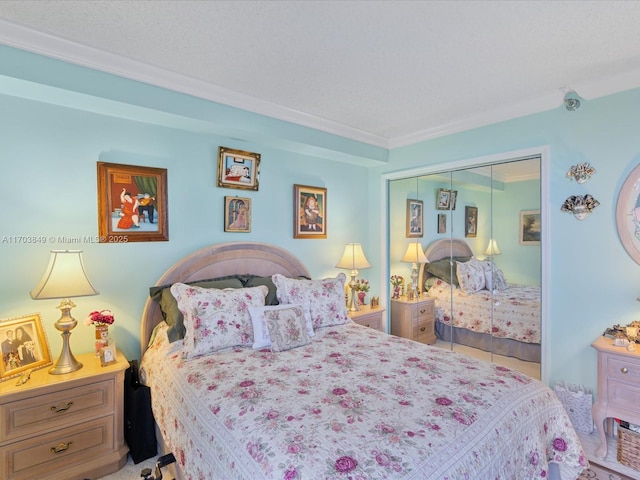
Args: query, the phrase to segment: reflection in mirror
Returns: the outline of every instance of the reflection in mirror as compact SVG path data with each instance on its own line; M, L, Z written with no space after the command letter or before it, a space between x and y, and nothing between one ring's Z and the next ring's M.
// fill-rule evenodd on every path
M409 241L404 235L406 229L397 213L410 197L423 202L424 237L410 241L421 241L428 262L420 269L418 283L421 302L433 304L433 327L436 337L436 346L459 351L520 370L540 379L541 335L540 285L541 281L540 214L540 159L535 158L482 166L389 181L389 239L390 273L409 278L410 270L400 260ZM393 334L396 320L392 303L390 320ZM523 224L521 211L533 215Z

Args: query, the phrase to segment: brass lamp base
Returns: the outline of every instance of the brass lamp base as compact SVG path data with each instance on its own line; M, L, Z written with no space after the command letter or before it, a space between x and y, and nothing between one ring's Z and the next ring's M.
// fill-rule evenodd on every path
M56 329L62 332L63 345L62 350L58 359L53 367L49 369L49 374L57 375L70 373L81 369L83 365L72 354L69 343L69 338L71 334L71 330L77 325L77 321L70 315L70 310L76 305L69 299L64 299L58 307L63 312L61 316L54 325Z

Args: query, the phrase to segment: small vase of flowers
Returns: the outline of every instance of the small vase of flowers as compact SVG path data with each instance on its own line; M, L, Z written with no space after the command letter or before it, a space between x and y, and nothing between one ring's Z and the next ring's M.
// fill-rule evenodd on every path
M366 295L370 288L369 282L364 279L357 279L355 289L358 293L358 300L360 305L365 305Z
M404 278L402 276L398 275L392 275L390 280L393 287L393 291L392 298L396 299L400 298L402 291L402 286L404 282Z
M88 326L95 325L95 349L97 355L102 348L109 345L109 326L113 324L115 320L113 313L109 310L104 310L100 311L95 311L91 312L84 322Z

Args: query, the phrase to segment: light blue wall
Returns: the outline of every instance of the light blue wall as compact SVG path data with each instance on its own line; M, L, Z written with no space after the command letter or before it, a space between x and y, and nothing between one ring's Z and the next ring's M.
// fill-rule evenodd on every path
M370 201L368 157L388 154L384 151L330 135L193 98L0 47L0 153L2 160L0 255L0 319L40 312L54 357L58 355L61 345L60 334L51 326L59 316L56 300L33 301L28 294L44 273L51 249L83 249L87 272L101 295L75 299L74 317L81 321L91 310L109 308L115 312L114 340L128 358L139 358L139 323L148 289L172 263L202 246L231 241L258 241L281 245L303 260L315 279L342 272L335 267L347 242L360 242L371 257L374 268L360 273L362 278L372 277L372 294L379 289L370 237L367 232ZM62 237L91 237L98 233L96 165L98 161L164 168L168 170L169 241L120 244L77 244L58 240ZM327 187L328 238L307 240L293 238L293 184ZM258 192L216 187L217 149L222 146L261 153L260 187ZM224 196L250 196L253 210L251 233L224 233L223 220ZM74 353L90 352L93 342L91 329L81 324L73 332L71 342ZM47 239L45 243L29 244L11 239L36 236ZM115 102L115 97L146 106L144 111L129 103ZM91 92L91 96L77 94L74 89ZM233 136L218 133L233 131Z
M622 184L630 172L640 161L640 149L637 139L640 122L640 89L583 102L579 111L568 112L560 105L554 110L424 142L391 151L389 166L372 169L379 174L417 168L421 166L442 164L548 145L550 153L550 173L549 198L541 199L550 203L550 224L546 226L550 234L550 272L549 325L546 334L549 350L549 383L563 380L596 388L596 352L589 346L607 327L617 323L624 324L640 318L640 304L636 299L640 290L640 268L625 251L617 235L615 217L617 196ZM585 221L579 221L559 209L568 195L591 193L601 204ZM580 185L565 176L569 166L588 161L598 171L587 183Z

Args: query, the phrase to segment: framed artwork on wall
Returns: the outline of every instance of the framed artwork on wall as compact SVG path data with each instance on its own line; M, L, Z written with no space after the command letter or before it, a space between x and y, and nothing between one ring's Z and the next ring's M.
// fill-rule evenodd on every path
M423 237L424 232L423 225L423 200L407 199L406 206L406 238L414 238Z
M450 202L450 190L440 188L437 192L436 207L437 210L449 210Z
M253 190L257 191L259 188L259 174L261 154L232 149L225 147L219 147L218 156L218 163L217 186L222 187L229 188Z
M294 187L294 238L298 239L327 238L327 188L299 185L295 184Z
M22 374L29 370L42 368L52 364L50 352L39 314L32 314L27 316L0 321L0 333L2 358L0 362L0 381Z
M446 233L446 224L447 218L446 214L438 214L437 232L438 234L442 234Z
M224 213L224 232L251 232L251 199L249 198L234 197L226 196L225 198Z
M465 237L477 237L478 212L478 208L470 206L465 206Z
M168 241L167 176L167 169L97 162L98 198L98 243L119 243L157 241Z
M522 245L540 245L541 235L541 217L540 210L526 210L520 212L519 233L519 243Z
M637 165L628 176L624 182L619 193L616 206L616 222L617 232L621 242L626 251L635 262L640 264L640 165Z

